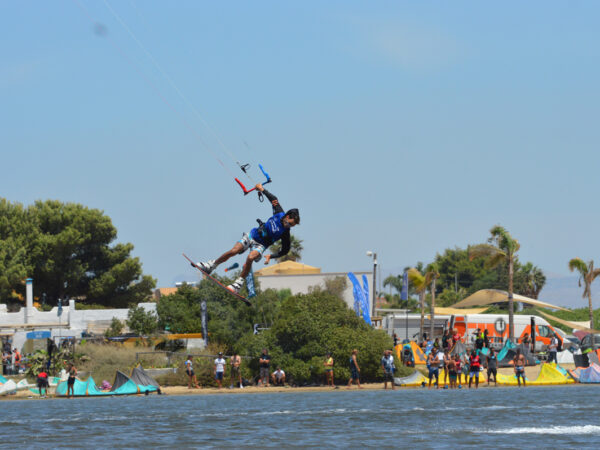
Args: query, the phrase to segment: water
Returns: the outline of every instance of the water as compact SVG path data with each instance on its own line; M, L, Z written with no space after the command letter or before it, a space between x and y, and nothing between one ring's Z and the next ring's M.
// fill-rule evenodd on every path
M122 448L162 447L169 448L214 447L381 447L458 448L486 446L511 448L524 447L600 447L600 419L597 413L597 400L600 389L594 386L503 388L472 390L444 390L348 391L342 388L335 391L221 395L123 397L6 401L0 402L0 447L13 448L53 447Z

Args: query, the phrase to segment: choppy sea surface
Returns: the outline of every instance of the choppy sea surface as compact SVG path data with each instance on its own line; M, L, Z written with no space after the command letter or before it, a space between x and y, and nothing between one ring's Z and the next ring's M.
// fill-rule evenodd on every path
M474 390L435 390L413 389L348 391L344 388L326 392L303 392L219 395L120 397L5 401L0 404L0 448L164 448L315 447L370 447L467 448L484 446L490 448L600 448L599 386L568 386L564 387L494 388Z

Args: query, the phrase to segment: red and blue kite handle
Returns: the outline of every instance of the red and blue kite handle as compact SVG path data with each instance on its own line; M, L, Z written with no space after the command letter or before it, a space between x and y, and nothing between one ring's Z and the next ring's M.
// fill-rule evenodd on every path
M252 189L247 189L241 181L237 178L235 178L235 180L239 185L242 189L245 195L249 194L251 192L256 190L256 187L250 188ZM265 170L261 164L259 164L259 167L266 179L266 181L262 183L264 185L270 183L272 180L270 176Z

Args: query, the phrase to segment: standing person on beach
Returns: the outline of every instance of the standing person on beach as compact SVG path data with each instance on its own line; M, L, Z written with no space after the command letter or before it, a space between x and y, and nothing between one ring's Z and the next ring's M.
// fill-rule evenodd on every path
M67 386L67 396L69 399L70 395L74 395L74 386L76 378L77 373L77 369L75 367L73 363L72 363L70 364L69 365L68 373Z
M458 387L462 389L462 365L461 356L457 353L454 358L455 367L456 373L457 371ZM465 380L466 382L466 377Z
M450 389L455 389L457 386L457 375L456 364L454 360L450 357L449 359L446 367L448 374L449 379Z
M215 379L218 385L218 389L222 389L222 381L224 377L225 368L226 364L226 360L223 357L223 353L219 352L217 357L214 361L214 371Z
M47 394L47 389L49 384L48 381L48 374L42 368L42 370L38 375L37 380L37 384L39 392L41 398L45 398Z
M470 390L473 378L475 378L475 388L478 389L480 369L481 365L479 356L475 349L474 348L469 359L469 367L470 365L469 374L469 388Z
M495 386L497 386L497 356L494 349L490 347L490 353L487 359L486 364L487 370L488 386L490 385L491 377L493 373Z
M191 355L188 355L188 358L185 363L186 373L188 376L188 389L192 389L192 383L195 389L200 388L200 386L198 385L195 373L193 369L193 360Z
M427 360L427 364L429 368L429 384L428 389L431 389L431 386L434 375L437 381L435 383L437 388L439 389L439 354L434 347L429 354Z
M363 389L360 385L360 368L358 364L357 358L358 350L354 349L351 356L349 360L351 375L348 384L347 389L350 389L353 382L355 381L359 389Z
M241 358L239 354L235 353L230 361L231 368L230 373L230 389L233 389L235 382L239 382L239 386L242 390L243 384L241 373Z
M516 350L516 354L513 360L514 369L516 378L517 378L518 386L521 387L521 380L522 378L524 388L526 386L525 373L525 366L526 362L523 354L521 354L521 351L518 347Z
M558 364L557 357L557 353L559 341L555 333L551 338L548 350L548 361L546 362L550 363L554 362L554 363Z
M334 381L333 366L334 362L330 352L328 352L325 359L324 363L324 367L326 382L327 385L331 387L335 387L334 385Z
M391 350L385 350L381 362L382 367L384 375L384 389L387 389L387 382L390 381L392 391L395 390L394 379L394 374L395 368L393 355Z
M444 389L448 388L448 378L449 372L448 365L449 363L452 359L449 353L449 349L447 347L444 351L443 358L444 379ZM442 367L442 365L439 366Z
M259 366L260 372L259 376L260 376L258 384L269 387L270 371L269 372L271 358L268 354L268 350L266 348L262 348L262 353L259 359Z

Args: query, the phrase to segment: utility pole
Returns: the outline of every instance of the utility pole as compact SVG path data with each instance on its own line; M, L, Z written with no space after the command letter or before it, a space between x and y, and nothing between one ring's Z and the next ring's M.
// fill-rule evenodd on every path
M372 257L373 259L373 286L372 299L371 316L372 318L375 312L376 296L376 289L377 283L376 285L377 261L377 254L371 251L367 251L365 255Z

